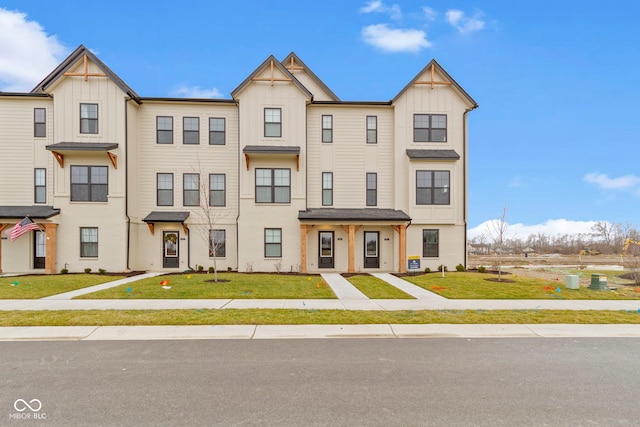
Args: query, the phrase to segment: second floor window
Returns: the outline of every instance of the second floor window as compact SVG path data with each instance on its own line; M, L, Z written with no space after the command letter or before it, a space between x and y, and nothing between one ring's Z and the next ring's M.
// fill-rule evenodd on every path
M46 203L46 169L42 168L36 168L34 171L34 203Z
M173 117L167 116L156 116L157 131L156 129L157 137L157 144L173 144Z
M281 108L265 108L264 113L264 137L281 137L282 133Z
M91 134L98 134L98 104L80 103L80 133Z
M105 166L71 166L71 201L107 202L108 193L108 168Z
M255 199L256 203L290 203L290 169L256 169L256 184Z
M209 203L210 206L226 206L226 178L225 174L209 174L209 184L210 188Z
M183 144L199 144L199 117L183 117Z
M199 198L200 191L200 187L199 174L189 173L191 174L183 174L183 206L199 206L200 202L200 196Z
M366 206L377 206L377 173L366 173Z
M333 172L322 172L322 206L329 206L333 205Z
M414 142L447 142L447 116L440 114L414 114Z
M322 143L329 143L333 142L333 115L322 115Z
M225 145L225 118L209 118L209 145Z
M450 175L449 171L417 171L416 180L416 204L421 205L446 205L450 204Z
M34 108L34 137L46 137L46 108Z
M157 173L157 206L173 206L173 173Z
M376 144L377 142L377 116L367 116L366 120L367 128L367 133L366 142L372 144Z

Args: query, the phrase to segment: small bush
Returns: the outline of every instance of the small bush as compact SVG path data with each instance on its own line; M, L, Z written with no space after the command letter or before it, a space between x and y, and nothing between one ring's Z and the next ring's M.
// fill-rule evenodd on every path
M456 267L456 271L460 272L464 272L465 270L465 269L464 265L460 264L459 263Z
M86 268L85 267L84 272L87 274L91 273L92 269L90 268Z
M426 272L424 273L431 273L431 269L428 267L426 267L424 271Z
M438 271L441 272L443 271L444 268L444 272L447 272L448 270L447 266L439 265L438 267Z
M482 266L479 266L477 270L480 273L485 273L486 271L486 267Z
M203 265L197 265L197 271L201 273L201 271L202 273L204 269Z
M227 267L227 272L232 272L232 267Z
M212 266L211 265L208 269L208 273L214 273L214 267Z
M62 274L66 274L68 273L68 269L64 268L60 270L61 275Z
M98 271L99 274L102 275L106 273L106 270L102 268L101 267Z

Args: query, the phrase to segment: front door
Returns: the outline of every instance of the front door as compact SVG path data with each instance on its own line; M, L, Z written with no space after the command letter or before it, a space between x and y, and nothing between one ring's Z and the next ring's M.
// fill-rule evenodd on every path
M365 251L364 266L366 268L379 268L379 232L365 231L364 234L364 253Z
M35 230L33 234L34 238L34 248L33 269L45 269L46 247L46 235L44 231L39 230Z
M175 231L163 231L163 268L179 268L179 232Z
M334 268L334 231L319 231L319 268Z

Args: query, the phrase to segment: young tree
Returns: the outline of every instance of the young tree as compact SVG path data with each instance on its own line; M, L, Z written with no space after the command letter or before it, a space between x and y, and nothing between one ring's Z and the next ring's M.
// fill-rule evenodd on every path
M501 281L502 269L502 256L505 243L508 238L509 225L506 220L507 208L503 208L503 213L501 217L488 222L486 227L488 236L492 241L498 253L498 281Z

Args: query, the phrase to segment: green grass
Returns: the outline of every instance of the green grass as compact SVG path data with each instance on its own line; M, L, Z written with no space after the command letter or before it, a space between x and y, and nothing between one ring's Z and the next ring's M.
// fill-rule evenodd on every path
M123 278L123 276L111 276L91 274L63 274L59 275L32 275L20 276L0 277L0 299L36 299L104 283L116 280Z
M502 275L503 279L515 281L513 283L489 281L490 278L497 278L497 275L465 272L450 272L445 274L444 278L438 273L402 277L406 280L425 289L451 299L569 299L574 300L587 299L613 300L626 299L640 299L640 292L633 288L621 286L615 291L597 291L582 287L578 290L566 289L564 276L560 276L558 281L554 281L515 275Z
M87 299L332 299L336 298L333 292L320 276L314 275L292 275L228 273L218 273L219 282L215 283L206 281L213 280L213 274L183 274L165 275L144 279L120 286L90 294L77 297ZM164 289L160 282L167 281L171 289Z
M572 311L528 310L486 310L383 311L310 310L276 309L201 309L199 310L122 310L54 311L5 311L0 318L0 326L54 326L161 325L286 325L309 324L640 324L640 314L635 311Z
M346 279L368 297L374 299L415 299L412 296L407 294L399 289L376 277L366 274L368 275L356 275L348 277Z

